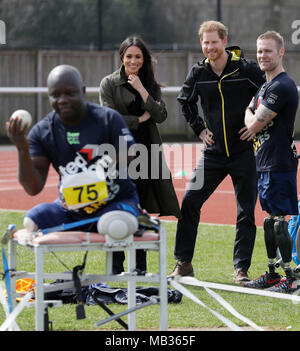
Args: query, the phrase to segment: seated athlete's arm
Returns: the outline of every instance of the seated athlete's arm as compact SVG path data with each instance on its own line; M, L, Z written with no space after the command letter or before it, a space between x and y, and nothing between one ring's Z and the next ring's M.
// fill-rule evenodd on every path
M6 128L7 134L10 140L14 143L17 148L18 154L18 178L20 183L23 187L26 192L30 195L35 195L39 193L43 188L45 184L47 178L50 162L46 157L39 157L31 158L29 151L29 141L27 137L26 138L27 129L23 129L21 126L21 121L11 119L10 121L6 122Z
M22 150L18 150L19 164L18 176L20 184L22 185L24 189L28 194L33 196L36 195L42 191L45 185L47 179L49 168L50 163L47 157L35 157L31 158L28 150L24 149Z

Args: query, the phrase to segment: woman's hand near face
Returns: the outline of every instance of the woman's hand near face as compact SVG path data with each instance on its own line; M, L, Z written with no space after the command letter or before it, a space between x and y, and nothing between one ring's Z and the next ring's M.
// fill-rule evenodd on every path
M133 87L134 88L138 91L144 89L144 87L138 75L132 74L131 73L128 77L128 83L132 85Z
M145 103L146 103L147 99L149 95L149 94L143 85L138 75L132 74L131 73L128 77L128 82L132 87L138 91L142 98Z

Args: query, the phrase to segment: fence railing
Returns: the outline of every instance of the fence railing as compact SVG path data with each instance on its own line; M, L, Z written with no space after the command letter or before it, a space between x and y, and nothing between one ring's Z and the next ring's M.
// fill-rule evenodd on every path
M48 88L46 87L0 87L0 94L39 94L37 93L47 94L48 92ZM173 87L162 88L162 93L169 95L176 94L179 92L180 88L175 86ZM98 94L99 92L99 87L86 87L86 93L91 94Z
M0 87L0 94L39 94L37 93L47 94L48 92L48 88L46 87ZM178 94L180 90L181 86L175 86L171 87L161 88L163 94L169 95ZM86 87L86 93L89 94L98 94L99 92L99 87ZM297 86L297 88L300 95L300 86Z
M162 124L158 125L161 134L164 140L184 140L191 141L195 140L195 135L182 116L181 110L176 101L176 96L179 93L181 86L173 86L162 88L162 93L166 102L169 118ZM20 96L25 97L36 96L34 105L29 104L27 109L36 116L35 118L35 122L42 118L45 114L45 106L49 106L47 97L48 91L48 87L0 87L0 98L6 96L16 96L16 100L15 104L18 108L26 108L19 99ZM91 97L91 101L98 102L99 87L86 87L86 94ZM295 125L295 137L300 139L300 107L297 113L297 117ZM4 125L2 122L1 125L0 138L6 136ZM6 119L10 117L1 112L0 120L4 118ZM33 106L34 111L31 111L29 106ZM300 98L300 85L298 87L299 96Z

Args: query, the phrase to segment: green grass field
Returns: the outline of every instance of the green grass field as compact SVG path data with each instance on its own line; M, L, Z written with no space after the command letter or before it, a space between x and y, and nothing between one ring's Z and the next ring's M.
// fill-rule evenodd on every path
M227 284L233 284L233 271L232 258L235 230L233 226L210 225L200 224L193 263L196 277L201 280ZM230 303L237 311L257 324L268 330L285 330L300 331L300 318L298 313L300 306L290 301L252 295L240 294L231 292L217 291L220 295ZM225 326L216 317L207 310L184 296L180 304L169 304L168 313L169 329L186 330L200 330L206 328L220 328ZM95 323L107 317L107 313L97 306L85 306L86 319L76 321L75 312L75 305L68 304L58 308L49 308L49 317L53 324L53 329L57 331L88 330L123 330L116 321L108 323L100 328L95 327ZM251 278L255 278L265 271L267 262L262 229L258 228L252 263L249 273ZM159 330L159 306L155 305L137 311L137 329ZM211 308L220 313L242 327L247 325L234 317L220 305L202 288L186 287L204 303ZM163 222L167 232L167 251L168 273L172 271L175 264L173 253L176 226L176 222ZM105 253L89 252L86 267L86 273L95 273L104 272ZM13 223L20 229L24 213L18 212L10 212L0 211L1 220L0 227L1 233L5 230L8 224ZM28 331L34 330L34 308L25 308L16 320L21 330ZM34 261L32 252L19 246L18 251L18 269L34 271ZM82 263L84 252L77 253L58 253L61 260L71 267ZM62 272L67 269L52 255L47 254L44 268L52 272ZM157 272L157 252L148 252L148 272ZM107 306L115 313L123 311L125 306L111 304ZM126 286L125 283L107 282L111 287ZM0 325L4 321L5 315L2 307L0 304ZM0 271L4 272L1 259ZM0 283L4 286L4 280ZM122 318L126 321L126 316Z

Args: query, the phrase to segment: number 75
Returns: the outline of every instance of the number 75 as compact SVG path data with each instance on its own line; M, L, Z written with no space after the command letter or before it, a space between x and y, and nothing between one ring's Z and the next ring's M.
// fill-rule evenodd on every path
M79 203L83 202L87 199L90 201L95 201L98 197L98 191L94 188L96 188L96 184L89 184L85 186L81 186L75 187L73 189L74 191L78 191L78 201Z

